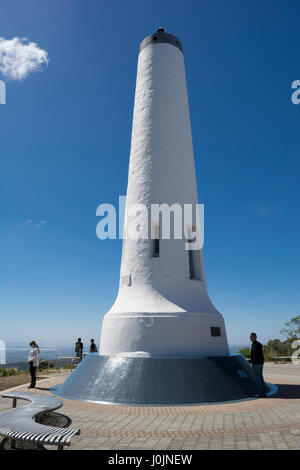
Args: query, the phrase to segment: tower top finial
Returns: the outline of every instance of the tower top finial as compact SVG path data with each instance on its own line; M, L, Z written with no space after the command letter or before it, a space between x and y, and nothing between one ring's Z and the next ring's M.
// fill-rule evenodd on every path
M182 52L182 45L178 38L175 36L171 34L165 32L164 28L160 27L159 26L157 30L155 33L148 36L141 42L140 47L140 52L146 47L152 44L165 43L170 44L176 47Z

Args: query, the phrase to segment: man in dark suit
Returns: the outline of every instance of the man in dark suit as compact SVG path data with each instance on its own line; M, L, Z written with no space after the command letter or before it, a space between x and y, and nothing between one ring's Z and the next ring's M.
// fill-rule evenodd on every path
M251 352L251 361L252 367L255 377L257 389L257 393L258 393L260 397L265 397L267 389L263 376L263 372L264 358L262 344L257 341L257 337L256 333L250 333L250 339L252 343Z

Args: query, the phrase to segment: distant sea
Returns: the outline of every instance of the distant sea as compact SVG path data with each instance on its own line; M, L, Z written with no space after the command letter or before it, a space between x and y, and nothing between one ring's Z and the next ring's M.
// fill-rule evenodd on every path
M27 363L28 356L30 349L29 347L15 347L11 346L6 348L6 364ZM56 347L58 348L50 347L40 348L40 357L46 360L56 360L60 356L68 356L75 357L74 346L71 347ZM234 345L230 347L230 353L235 353L242 348L247 347L247 345ZM85 353L89 351L84 350Z
M27 363L28 357L30 351L30 347L6 347L6 364L17 363L23 363L23 362ZM46 348L40 347L40 357L45 360L54 360L61 356L75 356L74 347L65 348L63 347L56 348L48 347L44 347Z

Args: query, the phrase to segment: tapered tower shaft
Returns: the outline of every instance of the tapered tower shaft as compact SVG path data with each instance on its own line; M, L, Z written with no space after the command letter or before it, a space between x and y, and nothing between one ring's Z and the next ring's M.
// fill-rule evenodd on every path
M154 204L180 207L184 216L184 206L188 204L195 209L198 199L183 52L180 41L174 36L161 30L149 36L141 44L138 62L127 194L127 209L125 219L125 238L123 245L119 294L115 303L104 319L101 340L101 354L133 353L141 352L153 355L207 355L228 354L228 349L225 328L222 317L212 304L207 294L203 267L202 250L187 251L185 237L178 239L163 239L160 218L152 219L148 227L150 235L158 236L157 240L140 236L133 238L131 232L138 228L143 232L142 204L149 212ZM191 229L182 216L182 233L187 233ZM212 336L210 328L219 328L220 336Z

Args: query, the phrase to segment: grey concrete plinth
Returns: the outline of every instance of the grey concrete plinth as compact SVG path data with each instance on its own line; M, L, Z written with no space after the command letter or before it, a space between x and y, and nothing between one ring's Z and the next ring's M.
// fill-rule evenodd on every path
M255 392L255 385L253 373L251 367L242 355L238 355L218 357L137 357L115 356L103 356L94 353L86 356L76 369L63 384L50 388L51 392L63 398L82 401L116 404L133 405L186 405L241 400L252 396Z

